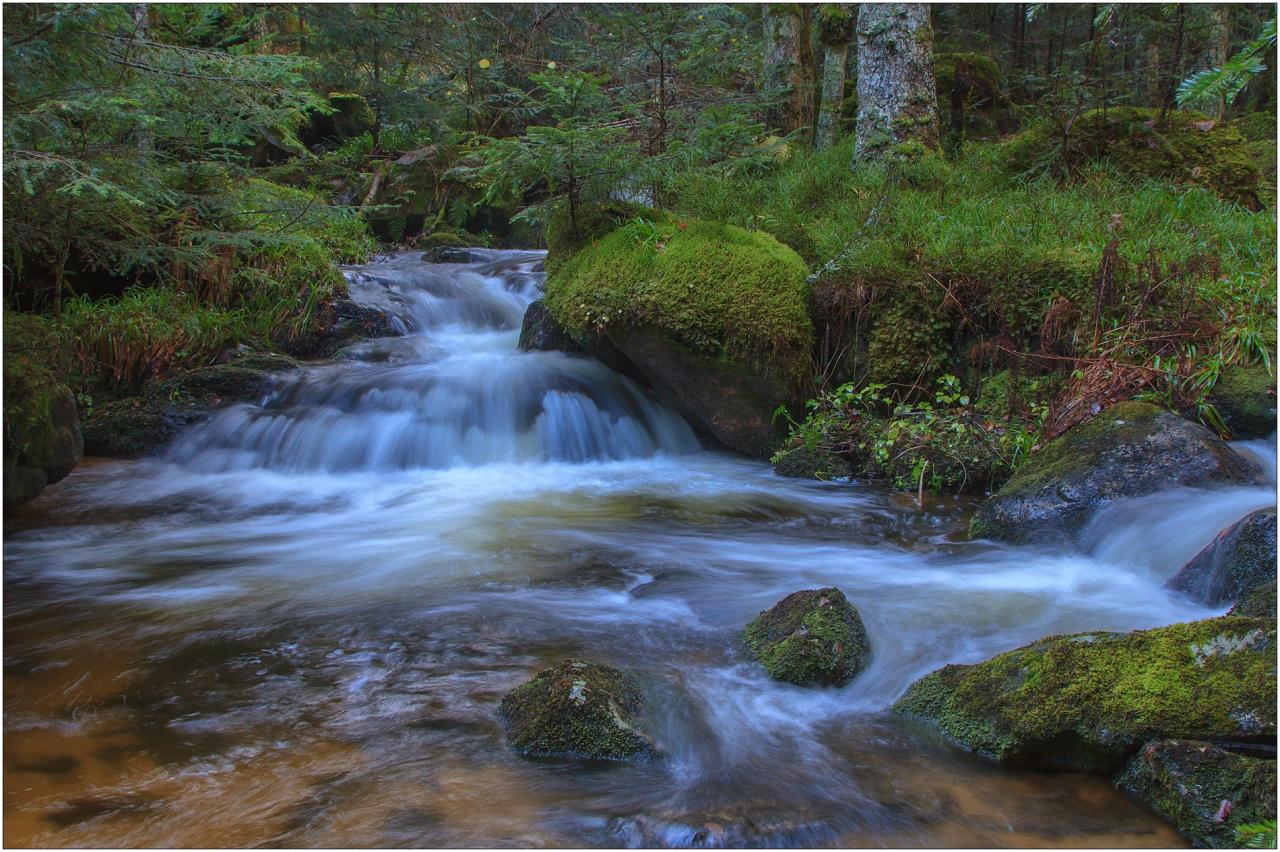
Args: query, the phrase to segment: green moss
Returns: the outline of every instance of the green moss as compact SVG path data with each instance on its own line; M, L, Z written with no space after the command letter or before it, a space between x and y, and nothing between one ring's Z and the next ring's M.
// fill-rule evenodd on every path
M1072 125L1064 143L1056 129L1042 123L1025 131L1006 144L1007 163L1018 171L1028 171L1051 162L1073 172L1092 162L1106 161L1125 175L1141 178L1164 179L1201 185L1234 202L1256 205L1260 173L1248 150L1246 139L1232 126L1193 112L1170 112L1161 120L1158 110L1137 108L1117 108L1085 112Z
M1265 437L1276 430L1276 379L1263 364L1248 366L1229 366L1223 367L1208 399L1223 417L1235 438L1256 438Z
M950 665L916 682L893 709L934 722L954 742L996 761L1064 768L1114 770L1144 741L1162 736L1233 740L1264 740L1276 734L1276 672L1274 663L1276 624L1263 620L1228 616L1126 634L1083 634L1048 638L973 666Z
M373 110L363 96L353 93L335 93L328 94L327 100L329 105L335 111L327 117L333 126L335 138L341 140L355 137L373 130L376 120Z
M473 244L456 233L437 231L417 239L416 246L422 248L447 247L466 247Z
M1232 120L1230 124L1250 143L1267 142L1272 143L1271 148L1274 153L1274 144L1277 138L1277 118L1275 114L1270 112L1253 112Z
M1151 743L1143 747L1115 780L1118 787L1145 800L1195 846L1201 848L1239 847L1237 832L1240 827L1266 820L1274 820L1276 815L1276 760L1236 754L1206 742L1174 739Z
M841 480L849 478L853 473L851 465L838 454L825 450L803 446L798 446L779 452L773 459L775 473L785 477L813 479L824 481Z
M864 669L869 660L870 651L864 627L857 609L850 604L838 588L824 588L793 593L759 616L743 629L745 644L774 679L799 685L813 684L843 686Z
M695 351L798 382L809 373L812 329L807 310L806 267L795 253L767 235L720 224L672 221L629 223L579 253L549 276L544 300L555 318L575 335L606 334L611 327L650 328Z
M36 496L44 487L65 477L80 460L83 449L74 395L64 380L71 361L65 346L61 329L51 319L7 310L4 316L3 384L4 388L4 495L7 506L22 503Z
M557 207L546 226L547 257L544 264L549 276L579 251L634 219L639 217L656 222L667 222L667 214L640 205L623 202L612 202L607 204L583 204L578 207L576 223L571 221L567 204Z
M576 660L566 660L538 673L534 678L513 690L503 699L500 709L508 730L509 743L519 752L533 756L557 756L607 760L623 760L649 757L655 754L652 742L637 725L643 697L636 681L617 668Z

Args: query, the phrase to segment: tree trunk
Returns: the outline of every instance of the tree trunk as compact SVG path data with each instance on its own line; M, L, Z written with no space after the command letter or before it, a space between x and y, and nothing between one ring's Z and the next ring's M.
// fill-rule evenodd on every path
M1212 34L1209 47L1208 64L1210 68L1221 68L1230 57L1231 22L1230 17L1231 9L1229 5L1224 4L1213 7L1212 14ZM1229 105L1224 99L1220 98L1212 107L1205 110L1216 118L1224 115Z
M930 150L938 147L937 103L932 64L933 38L927 4L864 4L860 6L857 30L858 54L858 102L855 161L882 156L903 143L915 142Z
M801 59L800 26L799 10L793 4L767 4L764 9L764 77L766 85L775 99L767 114L766 123L770 128L789 133L801 126L804 110L801 100L807 96L803 84L804 71Z
M853 24L856 11L850 6L842 4L829 7L825 6L820 11L819 31L824 50L821 97L815 137L816 150L824 150L833 146L839 137L839 121L844 99L848 52L853 33Z

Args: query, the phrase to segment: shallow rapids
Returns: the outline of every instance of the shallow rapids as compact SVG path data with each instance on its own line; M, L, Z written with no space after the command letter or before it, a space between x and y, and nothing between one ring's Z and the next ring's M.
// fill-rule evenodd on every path
M88 463L10 520L5 543L5 843L10 845L508 846L512 845L1181 846L1167 825L1095 777L1000 770L954 750L887 709L915 678L949 662L974 662L1053 633L1144 628L1216 614L1162 588L1162 583L1226 524L1274 501L1274 487L1171 492L1116 504L1093 521L1086 550L1054 552L963 540L973 501L938 497L928 503L863 487L779 479L765 465L702 449L687 425L634 383L585 358L515 351L521 315L542 286L538 254L493 252L471 265L426 265L410 254L348 270L353 297L391 311L407 336L368 343L278 382L258 405L230 406L154 460ZM504 692L564 655L583 655L633 671L646 688L648 725L666 758L634 767L523 760L506 750L496 708ZM774 683L742 656L740 626L790 590L836 584L861 610L873 647L873 665L844 690L810 690ZM1275 452L1262 442L1246 447L1274 477Z

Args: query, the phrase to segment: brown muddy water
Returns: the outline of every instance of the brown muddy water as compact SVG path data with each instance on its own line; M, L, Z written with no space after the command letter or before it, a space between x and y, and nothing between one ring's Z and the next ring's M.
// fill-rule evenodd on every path
M588 360L514 350L520 316L541 285L537 254L495 252L473 265L427 265L408 255L348 270L354 296L394 311L408 336L368 345L281 382L257 405L233 405L150 461L88 463L7 521L4 570L4 844L11 846L1178 846L1182 841L1159 819L1094 776L1002 770L969 756L887 709L914 679L948 662L974 662L1056 632L1150 627L1214 614L1164 591L1161 583L1227 522L1274 501L1273 489L1183 490L1121 504L1094 522L1088 552L1030 550L962 540L972 503L940 497L925 506L870 487L777 479L766 466L701 449L687 425L633 384ZM573 654L625 667L644 684L647 725L665 756L637 766L525 760L506 749L497 710L502 695L546 664ZM836 584L860 608L873 644L873 665L846 689L802 689L772 682L745 657L737 633L748 620L791 590ZM1274 470L1274 451L1248 447Z

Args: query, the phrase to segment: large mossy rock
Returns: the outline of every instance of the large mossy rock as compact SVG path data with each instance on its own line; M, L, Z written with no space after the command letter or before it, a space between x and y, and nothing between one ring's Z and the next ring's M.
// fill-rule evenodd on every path
M1277 429L1276 378L1261 364L1248 366L1232 366L1224 367L1209 396L1209 400L1221 415L1231 432L1232 438L1243 439L1266 438Z
M618 761L648 758L656 754L653 742L640 726L642 694L634 679L621 670L609 666L578 660L566 660L557 665L541 671L532 679L508 693L501 703L501 714L506 725L511 746L526 756L563 757Z
M1252 513L1224 530L1186 565L1167 583L1168 587L1184 593L1198 602L1211 607L1242 600L1255 591L1275 583L1277 566L1277 511L1273 508Z
M1234 126L1194 112L1174 111L1161 115L1158 109L1124 107L1093 110L1082 114L1070 125L1064 146L1062 131L1044 122L1026 130L1006 143L1005 154L1009 165L1016 171L1027 171L1053 164L1074 171L1096 162L1106 162L1122 173L1140 179L1161 179L1194 184L1210 189L1225 199L1257 208L1261 176L1246 139Z
M624 358L663 401L684 415L694 426L726 446L749 455L767 458L784 436L784 419L773 417L779 405L799 405L810 369L812 328L807 309L806 266L799 256L769 235L720 224L678 221L660 217L619 227L553 269L546 285L545 303L555 318L592 354Z
M10 313L5 316L3 377L4 403L4 507L16 506L35 498L48 486L65 478L82 458L84 447L75 396L60 376L57 346L50 331L38 317Z
M250 353L227 363L201 367L148 383L139 395L92 407L84 422L85 447L90 455L125 458L133 458L150 455L165 447L184 430L206 418L216 407L235 402L255 401L265 393L276 375L298 368L299 363L290 357L272 353Z
M893 708L937 725L954 742L991 760L1014 765L1113 772L1142 744L1155 739L1182 738L1245 742L1273 742L1276 735L1276 622L1261 619L1227 616L1125 634L1099 633L1051 637L975 665L949 665L918 680Z
M321 305L308 329L298 336L275 341L276 346L293 356L310 359L330 357L345 347L360 340L397 336L401 334L388 314L380 309L344 298L338 298Z
M773 679L799 685L844 686L866 667L870 658L870 645L859 613L839 589L830 587L792 593L748 624L742 631L746 645Z
M1057 543L1074 539L1099 508L1118 498L1144 495L1176 486L1201 486L1214 483L1241 484L1258 482L1257 468L1207 429L1145 402L1123 402L1061 435L1028 459L1009 481L979 507L970 524L971 538L992 538L1022 544Z
M1241 845L1236 834L1238 827L1276 818L1277 781L1275 760L1238 754L1205 742L1173 739L1146 744L1131 760L1116 780L1117 787L1141 798L1166 819L1193 845L1200 848L1236 848Z

